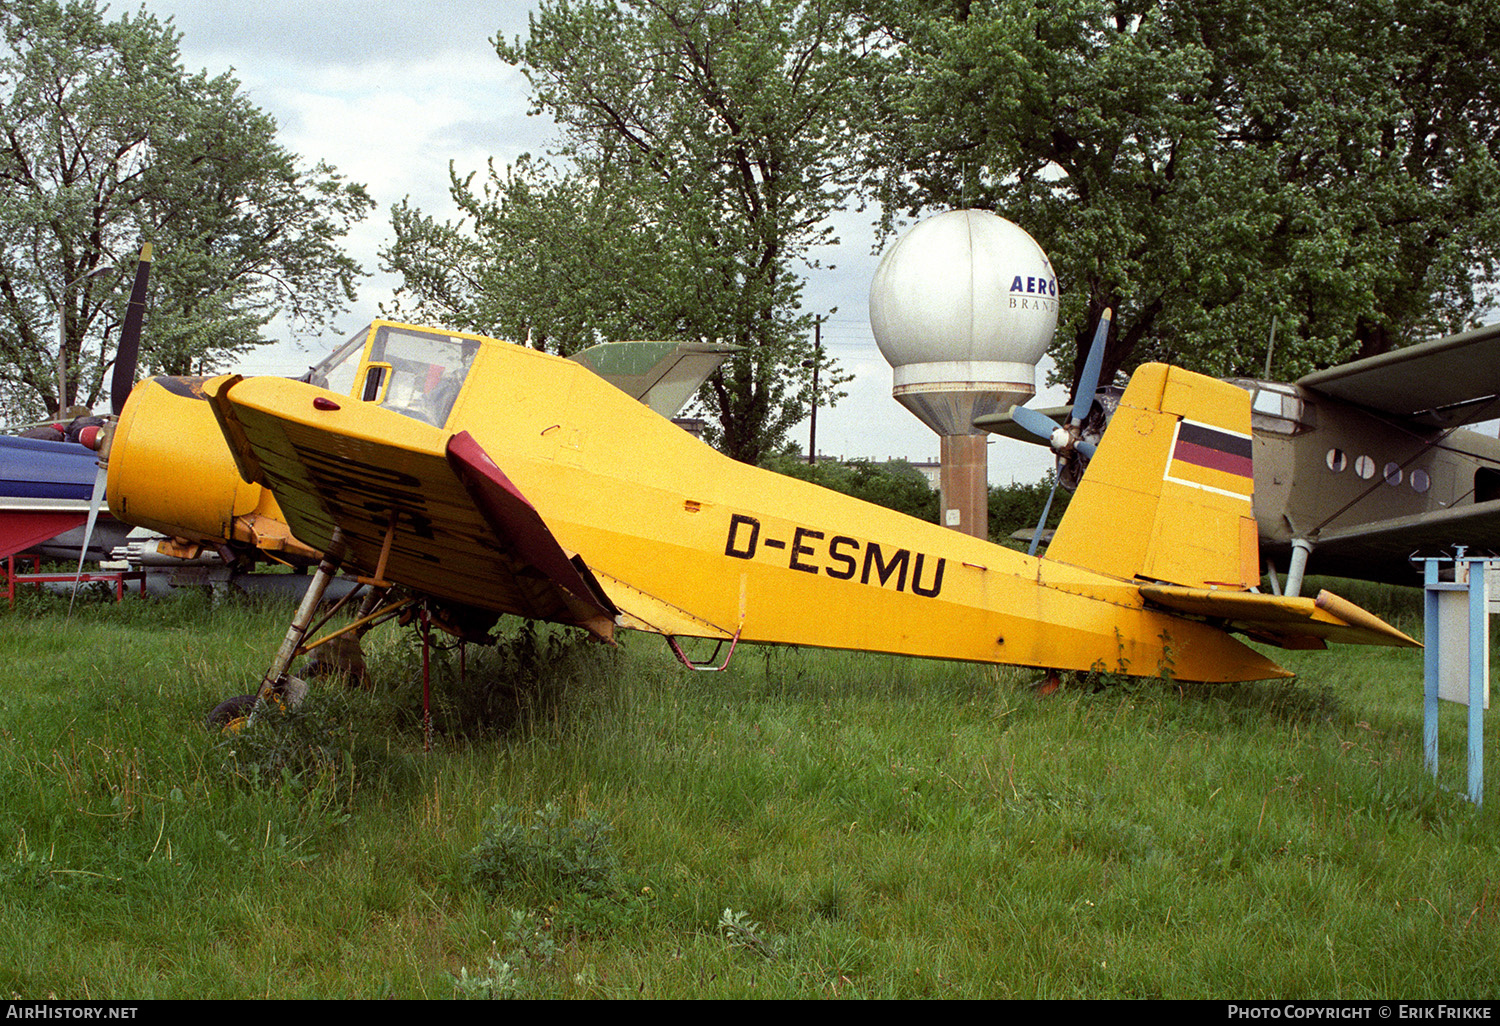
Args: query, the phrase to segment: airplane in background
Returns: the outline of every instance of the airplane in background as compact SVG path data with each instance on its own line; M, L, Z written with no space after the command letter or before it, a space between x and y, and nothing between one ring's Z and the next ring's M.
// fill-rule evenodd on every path
M77 558L90 507L91 485L97 473L95 453L78 442L0 436L0 560L21 552L36 552L49 559ZM96 561L109 558L110 550L123 543L129 528L102 516L90 541L89 558Z
M1290 384L1254 379L1229 379L1251 396L1251 444L1255 480L1254 507L1261 549L1273 590L1279 587L1278 567L1286 574L1285 594L1297 595L1306 572L1414 585L1419 579L1409 559L1417 552L1433 553L1460 543L1473 550L1500 549L1500 439L1469 429L1473 424L1500 417L1500 323L1311 373ZM1016 419L1017 408L1010 413L980 418L974 423L986 431L1031 442L1049 441ZM1101 393L1101 403L1082 435L1096 439L1113 398ZM1085 459L1060 449L1060 461L1075 473ZM1064 409L1024 412L1058 419L1071 413Z
M573 625L606 642L621 628L662 634L682 662L693 665L675 639L702 637L733 649L739 643L792 644L1004 664L1217 682L1282 677L1287 671L1231 635L1291 648L1319 648L1329 641L1405 646L1417 643L1370 614L1327 592L1314 599L1261 595L1249 467L1222 469L1213 458L1249 435L1251 396L1240 388L1158 364L1138 369L1044 560L1023 554L790 478L728 459L578 363L502 341L379 321L300 382L276 378L151 379L138 385L102 444L111 510L122 519L172 533L179 527L231 533L238 522L259 539L258 513L274 502L290 543L323 554L317 573L257 694L264 699L291 685L291 660L319 643L305 640L324 585L342 566L389 595L386 603L337 633L417 605L459 637L482 639L502 614ZM203 499L204 474L221 485Z

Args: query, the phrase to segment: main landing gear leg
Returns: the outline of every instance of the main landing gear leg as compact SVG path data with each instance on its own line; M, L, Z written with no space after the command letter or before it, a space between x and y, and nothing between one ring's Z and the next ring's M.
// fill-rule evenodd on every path
M1284 592L1286 596L1299 597L1308 558L1314 545L1310 540L1303 538L1293 538L1292 543L1292 549Z
M295 707L307 693L308 687L305 682L288 676L286 671L298 653L309 626L327 588L342 562L344 542L341 532L335 530L333 541L309 584L286 635L256 694L227 700L209 714L208 725L211 729L219 728L232 729L237 721L253 716L263 703L278 697L289 707Z
M267 674L263 679L257 695L258 700L265 700L286 683L286 671L297 654L307 630L329 584L341 565L344 547L343 534L335 528L332 544L320 563Z

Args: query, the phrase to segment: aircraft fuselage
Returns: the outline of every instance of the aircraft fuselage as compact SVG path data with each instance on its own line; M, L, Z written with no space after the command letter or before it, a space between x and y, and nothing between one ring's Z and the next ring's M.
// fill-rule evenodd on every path
M1256 513L1263 555L1284 568L1295 537L1313 541L1309 572L1413 584L1418 578L1407 559L1419 545L1416 521L1500 500L1500 440L1468 429L1421 428L1290 384L1238 381L1239 385L1253 391L1252 408ZM1385 542L1366 533L1369 524L1413 524L1406 532ZM1362 541L1357 547L1344 541L1357 532ZM1448 542L1464 543L1466 539L1455 535Z
M1247 461L1229 452L1249 434L1247 398L1223 383L1159 366L1141 371L1125 429L1101 443L1095 469L1067 513L1053 559L1036 558L725 457L578 364L518 345L379 321L304 381L230 376L195 383L147 382L137 387L110 447L110 505L170 533L229 536L274 513L302 548L329 553L375 578L452 606L574 623L607 638L615 627L710 639L826 647L1015 665L1223 681L1282 677L1284 671L1220 627L1247 619L1255 635L1320 646L1319 638L1410 644L1383 625L1370 636L1306 605L1259 603L1249 592L1258 573ZM173 478L172 414L211 409L224 451L193 457L202 479ZM193 494L199 521L175 532L171 520L182 493ZM212 448L200 415L192 445ZM1241 597L1216 602L1215 588ZM1203 588L1202 598L1171 592Z

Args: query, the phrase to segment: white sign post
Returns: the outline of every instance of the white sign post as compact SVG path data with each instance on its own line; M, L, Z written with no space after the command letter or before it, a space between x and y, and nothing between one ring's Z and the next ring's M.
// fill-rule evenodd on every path
M1489 667L1488 570L1492 557L1465 557L1465 547L1457 547L1455 557L1424 557L1424 744L1427 768L1437 776L1438 700L1455 701L1468 706L1468 798L1477 805L1482 805L1483 783L1483 713L1489 701ZM1452 562L1453 580L1441 581L1441 564Z

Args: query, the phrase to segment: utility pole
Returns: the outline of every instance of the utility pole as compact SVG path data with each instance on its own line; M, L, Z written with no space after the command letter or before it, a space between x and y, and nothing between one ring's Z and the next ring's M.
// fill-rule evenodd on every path
M815 350L813 359L803 361L802 366L811 368L813 372L812 379L812 394L809 443L807 462L813 466L816 461L816 421L819 402L818 394L819 372L821 361L821 316L815 319Z

